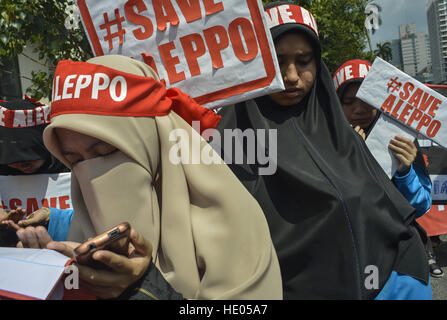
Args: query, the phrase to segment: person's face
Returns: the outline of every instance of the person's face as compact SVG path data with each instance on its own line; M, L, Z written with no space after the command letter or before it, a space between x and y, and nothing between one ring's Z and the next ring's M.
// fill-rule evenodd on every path
M279 38L275 43L275 46L282 77L285 87L285 91L275 93L270 95L271 99L280 105L285 106L293 105L299 103L307 94L311 89L315 80L317 71L316 59L311 44L305 35L300 33L287 33Z
M58 138L62 154L72 166L79 162L111 154L119 150L118 149L107 143L96 138L86 135L70 130L61 128L57 128L55 131Z
M13 168L22 172L26 174L32 174L38 171L42 166L45 162L45 160L35 160L33 161L29 161L19 162L8 164L9 167Z
M369 128L375 119L377 115L377 110L368 104L355 97L360 86L360 83L354 83L347 87L344 93L341 101L344 113L350 124L354 127L359 126L364 130Z

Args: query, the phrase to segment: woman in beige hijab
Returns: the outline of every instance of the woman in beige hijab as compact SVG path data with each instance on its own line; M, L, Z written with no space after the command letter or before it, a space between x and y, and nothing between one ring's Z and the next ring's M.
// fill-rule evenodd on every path
M174 102L168 97L165 89L152 69L143 63L123 56L102 56L83 62L62 61L56 69L51 110L51 123L44 132L44 142L49 151L72 170L72 200L75 212L67 240L82 242L124 221L128 221L132 227L132 241L138 252L138 257L125 257L103 250L95 253L94 258L112 267L113 271L97 270L80 265L80 279L99 295L107 296L111 287L120 287L113 292L120 293L137 279L142 277L150 262L156 266L173 289L188 299L282 299L282 291L280 269L263 211L225 164L190 164L195 151L205 151L214 158L218 157L196 131L172 110ZM52 242L47 247L69 254L68 245ZM173 161L173 149L181 154L181 163ZM184 104L193 101L177 90ZM189 141L201 141L196 145L184 140L185 132ZM177 146L186 144L189 152Z

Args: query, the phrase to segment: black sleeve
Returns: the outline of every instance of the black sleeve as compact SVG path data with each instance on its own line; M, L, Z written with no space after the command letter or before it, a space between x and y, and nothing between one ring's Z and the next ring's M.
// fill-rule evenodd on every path
M155 266L152 262L151 262L146 272L141 279L136 282L123 293L118 299L121 300L184 300L183 296L179 293L176 292L164 278L160 272Z

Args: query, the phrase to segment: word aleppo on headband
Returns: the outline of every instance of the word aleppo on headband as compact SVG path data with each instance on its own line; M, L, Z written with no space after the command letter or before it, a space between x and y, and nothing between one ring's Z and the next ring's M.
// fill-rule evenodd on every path
M37 105L35 109L15 110L11 110L6 108L2 106L0 101L0 126L10 128L25 128L34 127L50 123L50 106L42 104L31 98L25 95L25 99L33 102Z
M175 88L166 89L163 83L153 78L135 75L99 65L84 62L64 61L59 62L55 72L53 84L53 93L50 118L63 114L90 114L110 116L145 117L166 116L171 110L175 112L191 125L193 121L200 121L202 131L208 128L215 128L221 117L212 111L200 105L186 94Z

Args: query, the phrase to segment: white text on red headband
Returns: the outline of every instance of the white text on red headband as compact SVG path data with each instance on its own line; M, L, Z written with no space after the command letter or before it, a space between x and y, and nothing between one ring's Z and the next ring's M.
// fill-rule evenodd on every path
M72 99L79 99L82 93L86 92L92 100L102 99L104 95L116 102L120 102L127 98L127 87L128 89L126 78L118 75L112 78L110 78L106 73L94 73L93 75L87 74L75 74L67 75L61 84L60 76L56 76L54 81L52 101L54 102L59 100Z
M405 123L409 126L413 126L418 132L425 128L426 128L426 133L429 138L435 138L441 126L441 121L435 119L437 111L442 103L442 101L436 98L429 93L420 88L417 88L412 82L408 81L403 85L401 90L396 94L391 93L384 102L381 107L382 110L390 114L394 117Z
M333 78L334 85L337 90L341 85L347 81L354 79L361 78L365 78L368 72L369 72L370 66L360 63L361 64L356 64L348 65L341 69L337 71Z
M4 107L0 106L0 126L11 128L22 128L33 127L46 124L50 122L49 114L50 110L49 106L43 105L44 106L39 106L33 109L25 110L9 110Z
M309 26L318 36L318 30L316 22L313 16L309 11L302 7L295 5L280 5L266 10L266 16L269 29L282 24L292 23L296 23L303 24Z

